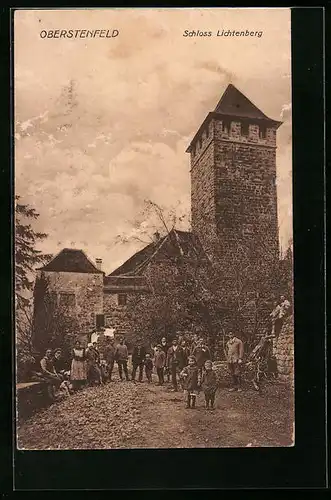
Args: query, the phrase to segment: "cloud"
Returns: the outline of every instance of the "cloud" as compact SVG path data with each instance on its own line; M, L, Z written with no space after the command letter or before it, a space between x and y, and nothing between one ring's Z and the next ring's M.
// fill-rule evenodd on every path
M278 181L280 218L291 210L291 115L283 103L290 103L291 95L290 80L282 76L290 74L290 10L178 9L126 9L88 10L30 11L15 16L15 152L16 188L26 203L31 203L41 215L37 224L39 229L50 234L43 244L44 251L54 253L72 242L85 249L90 256L103 258L105 269L109 272L142 246L131 237L151 231L157 222L151 214L143 215L144 199L151 199L163 206L169 215L174 206L180 215L190 212L190 185L189 158L185 151L192 137L209 111L214 109L227 84L231 80L268 115L276 117L282 113L285 120L278 133ZM40 40L37 35L40 29L56 29L59 25L79 29L86 25L95 30L106 24L120 30L120 36L113 40ZM188 39L182 36L184 29L218 30L221 24L265 29L260 40ZM285 217L281 230L286 240L291 226L290 217ZM124 245L114 243L118 234L130 236L129 242Z
M289 103L284 105L283 104L281 111L281 115L280 113L281 120L287 120L290 118L292 110L292 106L291 103Z

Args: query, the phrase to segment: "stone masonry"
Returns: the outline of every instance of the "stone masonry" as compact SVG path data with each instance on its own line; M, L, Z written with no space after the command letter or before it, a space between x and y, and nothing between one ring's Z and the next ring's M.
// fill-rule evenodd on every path
M103 274L64 272L41 271L47 280L50 292L56 295L57 304L64 314L67 314L76 319L78 327L77 335L87 339L87 335L95 328L96 315L103 314ZM70 302L62 306L61 301L63 296L70 296Z
M280 334L276 342L274 351L277 363L278 375L280 380L294 384L294 333L293 316L289 316L285 321Z
M259 125L249 124L247 137L240 135L242 122L232 120L230 129L225 129L225 120L215 114L205 126L206 130L201 132L201 139L196 139L196 143L191 149L192 230L198 235L206 250L211 255L216 244L219 253L221 247L227 250L233 241L248 238L260 230L274 258L278 259L278 233L276 179L276 129L271 127L265 129L265 137L260 138L258 134Z
M276 176L276 131L281 123L266 116L230 83L213 112L209 112L186 151L190 153L191 165L191 198L192 232L173 230L168 236L148 245L107 276L102 272L100 259L92 263L82 250L64 249L48 264L41 269L48 281L50 290L55 295L59 306L67 301L65 313L77 320L79 333L87 337L103 319L105 326L114 327L117 334L129 335L133 318L128 317L130 301L135 299L136 294L150 293L154 276L159 287L167 287L167 270L185 260L187 265L209 257L209 263L222 265L220 285L224 291L232 293L234 288L231 273L227 276L227 268L238 268L237 246L253 249L252 254L257 254L259 269L266 268L279 258L278 243ZM247 326L255 315L255 295L250 301L249 310L242 312ZM259 237L269 252L268 263L265 255L256 252ZM39 306L35 304L36 313Z

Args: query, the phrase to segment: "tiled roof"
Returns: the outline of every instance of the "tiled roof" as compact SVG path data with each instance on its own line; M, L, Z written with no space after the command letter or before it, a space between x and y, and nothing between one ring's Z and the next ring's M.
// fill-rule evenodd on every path
M118 268L113 271L109 276L135 275L135 276L139 275L148 263L154 258L160 259L165 258L177 257L177 256L197 258L203 254L202 246L195 236L191 232L181 231L173 229L165 236L161 238L156 242L148 245L134 255Z
M229 84L222 96L216 107L214 111L221 114L233 116L237 116L245 118L261 119L270 120L269 118L242 93L233 85Z
M38 270L46 271L67 272L87 273L100 274L104 273L96 267L88 258L82 250L72 249L65 248L48 263L48 264Z

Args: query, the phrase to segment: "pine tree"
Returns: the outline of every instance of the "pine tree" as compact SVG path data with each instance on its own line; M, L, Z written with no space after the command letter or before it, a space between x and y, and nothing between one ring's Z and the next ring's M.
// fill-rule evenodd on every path
M29 305L30 301L27 296L32 293L34 281L33 276L36 266L42 265L52 257L44 254L35 247L39 242L46 238L47 234L35 231L30 223L40 217L33 207L19 203L20 197L16 195L15 218L15 282L16 304L17 308L25 307Z
M47 236L45 233L36 232L33 228L31 223L40 216L31 206L20 203L20 197L16 195L15 214L15 288L16 310L16 329L17 379L24 382L29 376L30 370L35 361L32 343L33 319L32 294L34 283L34 274L36 266L44 264L51 256L44 254L40 251L35 246Z

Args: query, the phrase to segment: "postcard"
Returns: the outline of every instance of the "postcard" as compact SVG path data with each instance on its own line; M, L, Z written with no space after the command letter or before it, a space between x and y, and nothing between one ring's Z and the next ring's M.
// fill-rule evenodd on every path
M18 450L65 450L280 447L294 447L294 358L292 209L291 36L290 9L178 8L110 8L106 9L15 10L14 23L15 221L16 409Z

